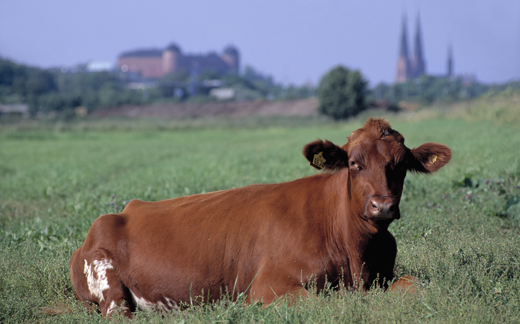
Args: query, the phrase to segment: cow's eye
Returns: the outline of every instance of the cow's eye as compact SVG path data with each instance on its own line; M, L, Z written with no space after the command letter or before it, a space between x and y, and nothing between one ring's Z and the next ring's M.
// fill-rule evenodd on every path
M355 161L350 161L350 166L355 168L355 169L359 171L361 168Z

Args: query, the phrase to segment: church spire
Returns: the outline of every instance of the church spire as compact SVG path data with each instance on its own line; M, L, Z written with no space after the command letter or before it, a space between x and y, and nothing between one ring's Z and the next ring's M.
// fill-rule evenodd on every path
M407 16L403 15L402 24L401 36L400 45L400 51L399 55L408 59L408 39L407 34L406 17Z
M447 67L447 77L452 77L453 75L453 58L452 47L451 42L448 47Z
M415 78L425 74L426 72L425 62L423 54L422 37L420 18L419 13L417 13L416 26L414 41L414 49L413 56L411 62L411 76Z
M396 78L396 82L405 82L409 78L410 74L410 68L408 52L408 41L406 21L406 16L403 14L401 35L400 39L399 56L397 64Z

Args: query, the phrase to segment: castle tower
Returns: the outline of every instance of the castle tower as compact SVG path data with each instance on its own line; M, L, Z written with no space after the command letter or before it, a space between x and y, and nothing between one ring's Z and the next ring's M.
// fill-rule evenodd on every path
M397 64L396 75L395 81L398 83L405 82L410 76L410 65L408 53L408 42L406 20L406 16L403 16L402 24L402 28L400 42L399 56Z
M422 39L421 30L420 19L419 14L417 14L416 27L414 41L414 50L412 59L410 64L411 66L411 78L417 78L422 75L426 74L426 67L424 58L423 53Z
M448 48L447 66L447 77L452 77L453 75L453 59L452 48L451 43Z
M165 75L177 71L180 67L182 55L180 48L176 44L172 44L167 47L162 53L162 63L163 75Z

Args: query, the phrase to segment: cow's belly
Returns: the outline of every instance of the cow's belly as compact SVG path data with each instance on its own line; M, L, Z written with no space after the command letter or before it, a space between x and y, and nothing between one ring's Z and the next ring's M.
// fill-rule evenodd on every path
M137 242L130 248L128 261L121 264L120 276L124 284L130 291L136 306L142 309L165 312L172 309L177 309L181 302L188 304L195 301L210 301L219 299L222 292L235 290L236 294L244 291L254 277L254 268L246 269L236 261L240 258L224 254L224 250L209 245L200 243L200 240L187 240L183 243L173 237L166 244ZM237 273L239 280L235 283Z

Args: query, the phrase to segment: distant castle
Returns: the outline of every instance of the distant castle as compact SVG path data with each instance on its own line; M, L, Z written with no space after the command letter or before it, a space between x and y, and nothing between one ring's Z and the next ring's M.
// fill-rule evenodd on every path
M118 57L118 66L121 71L128 72L139 73L143 78L154 79L160 78L170 73L183 71L189 74L198 73L210 70L222 75L228 73L239 73L240 56L238 51L234 46L229 46L224 49L223 53L219 55L213 52L203 55L192 55L183 54L179 46L172 44L163 50L155 49L143 49L135 50L123 53Z
M408 39L407 32L406 17L403 17L402 27L399 50L399 57L397 63L396 75L395 82L401 83L411 79L414 79L426 74L426 64L423 52L423 45L420 20L419 15L417 15L415 30L413 54L410 59L408 48ZM453 62L451 45L448 48L447 70L446 77L453 77Z

